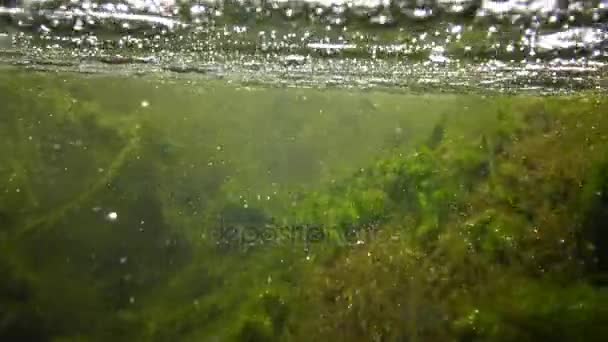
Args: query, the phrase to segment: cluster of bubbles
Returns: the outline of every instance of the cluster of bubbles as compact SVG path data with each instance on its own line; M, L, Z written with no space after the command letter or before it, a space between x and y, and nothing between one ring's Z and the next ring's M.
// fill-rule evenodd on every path
M269 70L290 68L295 78L329 75L339 84L351 75L367 75L391 84L397 75L411 79L413 73L423 79L432 79L438 75L428 75L429 68L441 68L442 81L453 77L462 84L464 75L479 82L479 75L488 72L496 80L501 71L520 81L546 73L550 82L559 84L559 74L578 75L593 73L592 85L599 87L608 57L608 0L256 0L111 0L0 0L0 61L9 51L22 62L42 59L64 61L73 58L81 66L84 59L110 64L133 64L161 66L163 70L200 72L208 74L245 70L254 78L267 74Z

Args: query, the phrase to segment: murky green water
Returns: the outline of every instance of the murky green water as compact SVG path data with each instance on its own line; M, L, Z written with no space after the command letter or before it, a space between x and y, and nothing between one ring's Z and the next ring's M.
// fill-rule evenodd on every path
M212 341L375 341L379 342L476 341L606 341L608 337L608 71L608 1L480 0L352 0L242 0L230 1L116 0L0 0L0 341Z
M606 284L608 238L603 228L607 217L608 122L606 96L589 92L558 96L443 93L375 90L267 87L173 76L84 75L4 69L0 74L1 134L0 161L0 336L3 341L354 341L506 341L521 340L602 341L608 332L608 295Z

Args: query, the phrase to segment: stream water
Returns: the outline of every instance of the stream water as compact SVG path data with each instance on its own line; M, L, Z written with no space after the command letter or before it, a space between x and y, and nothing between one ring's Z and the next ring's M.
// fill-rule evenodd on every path
M36 1L0 0L0 341L605 341L608 335L608 108L608 1L475 1L471 0L363 1Z

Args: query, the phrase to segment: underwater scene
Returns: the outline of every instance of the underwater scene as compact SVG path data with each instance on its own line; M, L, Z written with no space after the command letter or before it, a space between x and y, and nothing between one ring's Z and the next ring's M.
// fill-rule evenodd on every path
M0 341L608 341L608 72L608 3L597 1L475 1L461 0L384 2L240 1L231 2L115 1L2 1L0 11Z

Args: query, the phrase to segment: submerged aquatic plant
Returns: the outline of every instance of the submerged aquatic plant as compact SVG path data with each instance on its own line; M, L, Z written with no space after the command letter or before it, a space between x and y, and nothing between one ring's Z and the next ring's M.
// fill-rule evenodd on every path
M607 137L604 132L606 100L592 93L562 98L469 96L461 99L437 96L437 109L406 120L392 108L417 96L373 94L385 103L369 104L354 115L316 92L308 92L339 117L319 113L317 105L291 112L291 90L257 89L277 96L272 100L254 93L248 100L260 98L259 107L249 106L237 117L211 111L221 107L209 96L197 102L198 94L181 97L192 106L162 105L162 96L179 96L165 88L154 93L159 100L147 106L118 99L111 93L87 100L87 87L76 90L64 85L33 91L33 82L53 82L55 76L15 73L14 80L3 83L0 95L12 99L0 121L0 131L7 140L2 148L0 207L0 299L0 335L3 339L172 340L386 340L599 340L606 325L608 297L605 291L605 237L601 229L605 211ZM355 150L341 153L357 139L366 125L376 122L380 128ZM284 123L273 131L259 119L268 107ZM414 126L409 137L396 139L395 123ZM296 227L315 228L318 236L295 239ZM219 236L215 234L222 224L243 236ZM352 94L335 91L332 101L352 102ZM242 90L217 88L210 90L230 97ZM329 142L318 139L330 132L343 134ZM229 113L242 109L231 103L224 105ZM304 101L298 89L292 101ZM378 115L386 115L388 123L378 122ZM303 173L296 170L312 160ZM341 119L352 120L347 127Z

